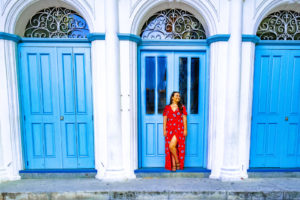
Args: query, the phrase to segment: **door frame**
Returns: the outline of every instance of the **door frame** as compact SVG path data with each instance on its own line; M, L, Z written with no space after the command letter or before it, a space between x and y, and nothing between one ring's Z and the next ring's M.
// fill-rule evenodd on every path
M80 39L60 38L22 38L22 42L18 43L16 53L17 51L17 64L16 62L17 69L16 71L18 84L17 82L18 89L19 103L20 116L19 117L20 121L21 139L21 150L23 159L22 168L27 171L26 163L28 160L26 149L26 143L24 135L25 129L24 115L23 104L23 95L21 90L20 61L21 51L21 47L62 47L66 48L71 47L80 47L91 48L91 42L87 39ZM53 172L60 171L66 171L70 172L83 171L80 168L76 169L52 169L50 170L46 169L36 170L45 172L49 171ZM95 161L95 142L94 125L94 121L92 121L92 125L94 145L93 149L94 155L94 163ZM94 107L93 98L93 92L92 95L92 108ZM91 71L92 69L92 60L90 57L91 65ZM91 73L91 78L93 81L93 73ZM96 167L94 165L94 170ZM92 86L93 88L93 83Z
M206 93L205 101L206 105L205 106L205 111L204 115L205 115L204 133L204 165L207 169L208 153L208 129L209 121L208 123L209 115L208 109L209 107L209 90L210 84L209 86L210 78L209 79L210 71L210 51L209 45L206 40L177 40L171 39L173 40L142 40L139 44L137 48L137 96L137 112L138 118L137 122L138 127L137 131L138 131L137 135L138 149L137 147L138 153L138 169L140 169L142 165L142 138L141 136L142 132L142 128L141 115L142 115L140 106L141 104L141 84L140 86L141 78L141 51L172 51L177 52L175 51L186 52L206 52L206 58L205 62L206 66L206 71L205 78L206 76L205 95Z
M255 82L254 77L256 53L257 50L300 50L300 41L294 40L284 41L286 40L261 40L256 44L255 49L254 63L253 80L252 94L251 115L250 143L249 148L250 149L249 154L249 166L248 170L252 171L253 170L258 169L254 167L250 167L250 164L252 156L252 146L253 148L252 140L253 122L252 117L253 119L253 110L254 86ZM289 168L284 168L276 167L275 169L279 169L281 171L290 171ZM274 168L269 168L265 167L266 170L272 170L274 171Z

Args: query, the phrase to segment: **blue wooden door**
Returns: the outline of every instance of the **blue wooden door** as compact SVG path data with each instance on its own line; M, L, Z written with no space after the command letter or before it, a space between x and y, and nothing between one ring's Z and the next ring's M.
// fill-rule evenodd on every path
M253 112L252 117L251 148L250 163L250 167L300 167L299 163L300 157L300 145L298 141L300 141L300 80L300 51L294 50L274 50L258 49L256 52L254 76Z
M20 48L21 57L20 68L20 85L21 101L23 113L23 123L24 143L26 160L25 165L27 169L43 169L94 168L94 153L92 109L92 93L90 59L90 49L86 47L77 48L73 47L68 48L54 47L25 47Z
M186 145L186 150L185 167L204 167L206 143L206 125L207 79L206 56L205 52L189 52L185 53L181 52L165 51L141 51L141 101L140 105L141 111L141 160L141 167L164 167L165 161L165 151L163 131L163 117L162 115L165 105L169 104L169 100L170 96L173 91L180 91L184 105L186 105L188 114L188 133Z

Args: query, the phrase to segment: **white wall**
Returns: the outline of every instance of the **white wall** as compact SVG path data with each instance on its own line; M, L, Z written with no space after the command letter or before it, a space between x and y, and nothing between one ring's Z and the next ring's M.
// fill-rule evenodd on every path
M19 178L18 171L23 168L21 140L19 103L16 65L15 42L0 40L0 57L5 59L0 59L0 90L1 94L0 105L0 180L10 180ZM142 26L151 15L159 10L170 8L179 8L187 10L195 15L202 23L208 36L219 34L230 34L230 0L119 0L118 14L119 22L118 28L120 33L129 33L139 35ZM212 170L211 178L220 178L220 171L222 167L223 154L224 148L229 148L224 144L226 117L226 107L225 100L227 95L224 85L230 77L226 76L228 67L228 42L217 42L210 45L210 70L208 150L208 168ZM121 118L123 162L124 177L134 178L133 170L137 168L138 158L137 145L137 65L137 43L128 41L120 41L120 61L121 105L122 111ZM27 22L30 18L37 11L50 6L63 6L75 10L87 20L91 32L105 33L105 15L104 0L0 0L0 32L14 33L22 36ZM107 139L106 114L108 110L106 106L106 101L103 97L106 93L106 73L109 68L105 63L107 59L105 49L105 41L93 41L92 46L92 54L94 113L95 152L96 168L100 171L97 177L102 177L108 159L107 152ZM247 177L247 170L249 160L252 101L253 75L255 46L251 41L242 44L240 84L239 115L240 126L238 127L240 135L238 141L239 145L238 163L240 171L238 176ZM271 12L282 9L290 9L300 11L300 0L245 0L243 4L242 34L254 34L261 20Z

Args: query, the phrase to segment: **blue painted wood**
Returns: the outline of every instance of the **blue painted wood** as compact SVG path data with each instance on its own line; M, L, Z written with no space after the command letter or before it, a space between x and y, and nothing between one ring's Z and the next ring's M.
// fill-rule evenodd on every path
M285 168L300 167L299 159L300 157L300 146L298 142L300 139L300 84L300 72L299 68L300 64L300 50L282 50L262 48L263 49L257 49L256 54L254 76L253 112L251 140L251 144L250 167L276 167Z
M132 34L122 33L118 33L118 36L119 40L126 40L134 42L138 44L141 43L142 39L141 40L140 36Z
M17 35L9 33L4 32L0 32L0 39L6 40L10 40L15 42L18 43L21 39L21 37Z
M243 34L242 37L242 42L248 42L257 43L261 40L260 39L258 36L254 35Z
M207 38L207 42L209 46L211 43L224 41L228 41L230 37L230 34L217 34L212 36L211 36Z
M153 73L158 74L158 59L161 57L166 57L167 61L166 94L167 94L165 103L168 104L172 91L179 89L179 58L182 57L188 59L189 77L189 88L190 86L190 66L191 58L199 58L200 63L199 70L199 83L198 114L190 114L190 106L187 102L188 118L188 130L189 130L186 147L186 156L185 167L205 167L206 165L205 159L206 147L206 134L207 112L208 73L206 57L206 51L198 52L189 52L159 51L153 51L141 50L141 63L140 68L141 72L140 87L140 117L141 115L140 125L141 129L140 134L140 155L141 163L140 167L164 167L165 157L164 151L163 122L163 114L158 112L158 95L156 82L158 81L156 75L156 80L154 80L155 94L155 114L147 114L146 109L146 75L152 72L145 72L150 63L146 60L150 58L154 59Z
M73 43L73 47L66 48L60 47L20 47L21 56L20 71L22 101L24 132L24 143L28 164L25 169L49 169L94 168L94 144L93 140L92 99L91 69L90 58L90 47L76 47L77 45Z
M57 78L57 68L51 66L55 66L57 61L55 49L51 48L36 48L30 47L21 49L20 76L20 86L22 96L23 124L23 132L25 141L25 145L24 145L27 157L26 162L26 168L34 169L47 168L62 168L61 145L61 141L59 127L59 106L58 97L59 95Z

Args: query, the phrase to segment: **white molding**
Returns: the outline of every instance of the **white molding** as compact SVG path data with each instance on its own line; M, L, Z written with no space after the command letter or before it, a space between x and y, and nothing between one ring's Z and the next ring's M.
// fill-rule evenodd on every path
M253 17L253 23L252 32L249 34L256 34L257 29L261 21L268 15L273 12L275 12L282 9L286 9L293 10L299 12L300 12L300 0L265 0L260 3L260 4L254 11L255 13Z
M218 32L217 28L218 16L216 12L216 8L208 1L202 2L203 1L186 0L182 0L179 2L173 1L161 0L149 1L143 0L138 2L138 3L130 13L130 25L131 29L130 33L139 35L141 28L148 18L152 16L156 12L168 8L179 8L184 9L190 12L195 15L202 24L207 33L207 37L215 34Z
M8 110L3 114L7 114L6 118L7 122L6 125L8 126L4 129L4 133L1 129L1 134L5 133L6 137L9 141L5 141L5 147L4 151L5 157L3 164L6 171L5 179L10 180L15 179L19 179L19 170L23 169L23 158L21 140L20 118L19 91L18 92L17 66L16 43L12 41L4 41L1 46L4 50L4 60L3 60L6 71L7 89L6 87ZM22 15L22 13L30 11L30 6L31 6L38 1L32 1L28 0L26 1L16 1L12 6L8 8L6 16L4 18L4 31L8 33L15 33L15 28ZM71 5L74 5L88 22L91 30L92 30L93 26L90 16L86 16L89 11L82 11L85 9L78 0L64 0ZM45 1L41 1L36 8L40 7L41 8L45 5ZM2 139L2 135L0 135ZM4 126L0 127L3 128Z
M4 31L8 33L19 34L22 36L22 31L25 30L25 27L29 19L38 11L45 8L52 6L63 6L67 8L72 9L78 12L87 22L89 26L90 32L93 32L94 28L93 20L93 15L89 9L79 0L56 0L48 1L26 0L24 1L18 1L14 3L11 7L7 8L7 13L5 17L6 19L4 22Z

